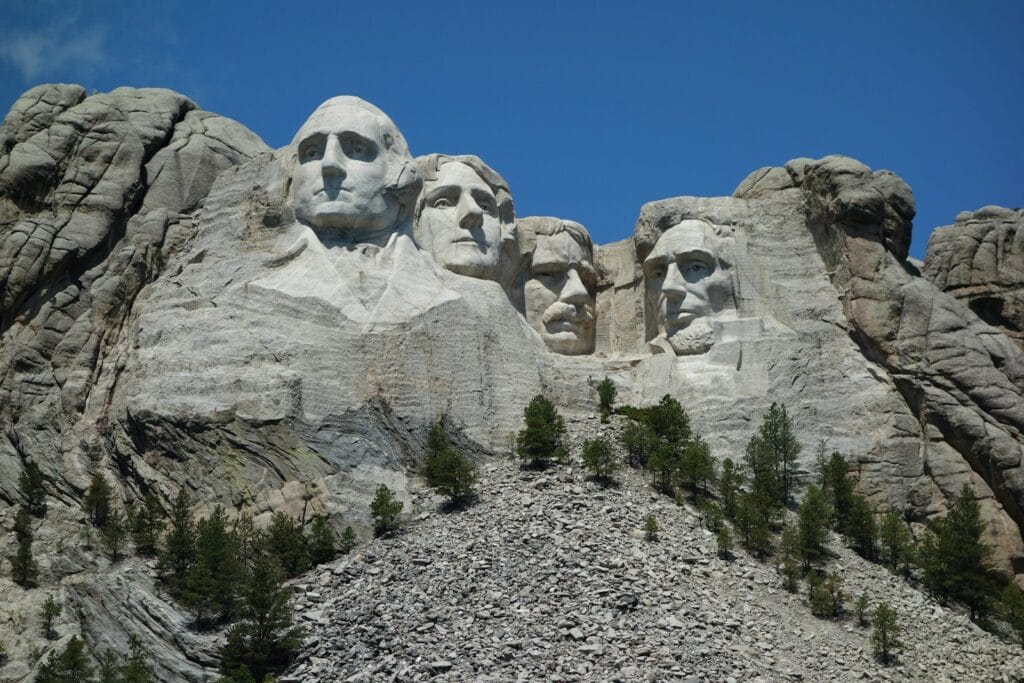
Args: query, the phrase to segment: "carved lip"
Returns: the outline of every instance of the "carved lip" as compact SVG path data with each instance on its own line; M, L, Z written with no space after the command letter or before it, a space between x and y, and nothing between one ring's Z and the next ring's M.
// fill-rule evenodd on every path
M677 328L686 326L701 315L695 312L681 311L672 316L667 316L665 322L666 328Z

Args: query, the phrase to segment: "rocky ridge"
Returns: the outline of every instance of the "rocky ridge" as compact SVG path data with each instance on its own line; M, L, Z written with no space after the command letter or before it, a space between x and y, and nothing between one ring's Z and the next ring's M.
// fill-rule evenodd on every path
M463 512L424 512L398 537L372 541L347 557L317 569L297 584L296 606L308 633L300 659L280 681L456 680L460 681L815 680L1009 681L1024 678L1024 652L979 628L960 610L944 608L899 577L859 557L832 538L829 568L843 575L848 611L838 622L812 616L805 593L786 593L776 568L737 549L731 562L717 557L715 536L703 528L695 510L654 492L643 472L620 471L621 486L605 489L590 481L577 462L540 472L524 469L508 458L483 465L478 502ZM899 613L905 647L894 666L883 666L871 655L870 628L858 627L852 602L864 592L872 603L886 599ZM653 513L661 529L656 543L643 539L643 519ZM585 437L601 429L595 419L575 426L576 433ZM441 501L424 491L429 508Z

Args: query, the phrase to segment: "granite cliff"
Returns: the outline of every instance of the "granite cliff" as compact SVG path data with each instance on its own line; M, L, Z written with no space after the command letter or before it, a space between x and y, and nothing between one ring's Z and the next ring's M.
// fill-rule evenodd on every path
M1024 351L1020 344L1021 212L986 207L935 233L922 274L907 258L915 200L902 179L845 157L799 159L751 173L730 197L662 199L642 206L631 238L595 246L583 226L557 217L516 218L512 192L498 173L474 156L413 157L398 128L380 110L356 98L334 98L312 114L291 145L272 151L249 130L166 90L124 88L88 97L79 86L47 85L25 92L0 126L0 496L5 530L12 526L18 477L28 459L42 467L52 505L38 532L43 583L59 587L90 642L116 644L133 632L149 643L162 678L203 680L214 661L210 643L185 635L184 617L157 594L145 566L113 571L85 545L64 540L82 519L79 502L93 472L104 473L125 503L153 491L166 503L184 486L202 509L218 503L255 513L328 514L335 525L367 526L370 490L385 482L410 504L419 485L414 469L430 424L446 414L461 446L484 459L503 454L530 397L544 391L567 416L583 419L595 411L594 382L612 377L622 403L650 404L668 392L680 400L718 457L738 457L767 406L779 400L788 406L803 445L800 468L809 472L819 442L848 456L858 472L861 492L918 525L943 512L967 482L981 501L999 568L1008 575L1024 572ZM38 601L2 578L0 623L12 624Z

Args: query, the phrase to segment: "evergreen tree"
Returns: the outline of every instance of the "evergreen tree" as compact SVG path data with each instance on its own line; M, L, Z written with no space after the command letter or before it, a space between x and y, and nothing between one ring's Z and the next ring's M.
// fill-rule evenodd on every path
M877 557L877 548L878 530L873 509L865 497L854 494L851 499L844 526L843 534L850 546L859 554L866 559L873 560Z
M821 490L816 485L810 485L807 490L799 508L798 517L798 528L800 553L805 571L821 563L826 557L825 543L827 539L828 512L825 498Z
M607 423L612 412L617 390L615 384L606 376L603 381L597 385L597 391L600 405L601 421Z
M524 412L525 428L517 435L517 453L532 466L537 466L549 460L564 460L566 453L563 443L565 428L564 421L551 401L539 394L531 400Z
M433 426L428 436L427 445L427 455L424 471L426 482L439 493L448 497L451 505L457 506L466 502L473 496L477 475L476 469L472 462L452 446L447 436L442 420Z
M715 483L716 477L716 463L705 440L699 436L695 436L688 443L685 449L683 460L683 469L687 483L693 487L699 494L706 497L709 492L709 487Z
M270 523L264 532L265 546L277 559L286 578L292 578L306 571L310 565L309 550L306 537L298 520L282 512L276 512L272 515Z
M171 512L170 527L165 537L159 560L161 574L169 585L173 594L178 595L183 588L186 577L196 555L196 531L191 510L191 501L186 491L181 489L176 499Z
M358 542L357 535L351 526L346 526L342 534L339 545L339 551L343 554L347 554L355 548Z
M202 628L231 617L234 612L237 592L244 577L243 567L238 556L237 542L234 534L229 531L225 510L218 504L208 518L200 519L196 526L195 560L188 568L184 583L182 602L193 611L197 625Z
M727 560L731 559L733 547L732 535L728 525L722 524L718 530L716 539L717 543L718 556L723 559Z
M795 463L801 448L793 432L792 424L784 405L773 403L764 417L758 434L750 440L747 451L748 465L751 472L754 486L761 489L773 506L784 507L789 501L796 484Z
M61 606L54 598L52 594L47 597L42 607L40 613L43 625L43 634L45 639L49 640L53 634L53 620L61 614Z
M104 527L111 510L111 488L102 473L97 472L92 475L91 482L83 500L83 508L94 525L99 528Z
M37 585L38 573L38 566L33 556L32 549L33 536L29 534L19 539L16 554L10 560L12 567L12 579L15 583L24 588L30 588Z
M658 541L658 533L660 528L654 515L649 515L645 518L644 529L645 539L650 542Z
M1005 587L1000 596L999 605L999 616L1007 622L1015 632L1021 644L1024 645L1024 592L1015 584L1011 582Z
M150 683L155 680L153 673L149 666L140 641L135 635L131 635L129 639L130 654L126 656L120 656L111 651L105 651L97 658L100 665L98 683Z
M32 461L26 461L23 469L19 476L19 495L21 504L31 515L42 518L46 512L46 504L45 500L46 494L43 475L39 467Z
M841 532L845 533L847 520L854 496L854 483L849 474L849 467L847 462L839 452L833 452L830 458L825 464L822 477L823 481L823 492L833 513L836 528Z
M317 515L312 521L308 543L310 561L312 565L319 565L333 560L338 555L337 537L324 515Z
M786 557L781 566L781 571L783 578L783 584L787 591L794 594L798 591L800 574L800 568L797 560L793 557Z
M721 507L715 503L709 500L704 500L699 504L699 509L702 515L702 522L708 530L717 534L724 524L724 516Z
M85 650L84 643L78 636L73 636L61 653L52 652L40 669L36 679L36 683L93 683L95 670Z
M763 496L756 492L746 492L739 496L736 518L736 525L742 532L746 548L757 557L761 558L771 554L772 550L772 537L770 527L771 511Z
M679 402L670 395L666 394L657 405L648 409L648 423L659 441L663 444L669 445L681 452L685 447L692 435L689 418Z
M263 680L266 675L282 671L294 657L301 643L302 631L293 624L293 616L289 605L290 589L285 586L282 572L272 558L266 556L258 558L251 574L241 585L240 621L229 630L226 644L221 651L221 671L226 675L231 675L240 670L247 670L254 679Z
M382 483L378 488L374 499L371 503L370 509L374 524L375 536L379 537L399 529L401 525L401 512L404 506L402 502L395 499L391 490Z
M627 455L627 463L634 468L645 468L650 457L657 445L657 437L647 423L631 420L624 426L621 437L621 443Z
M719 490L724 516L730 520L736 520L737 504L744 478L741 472L730 458L723 460L721 475L719 481Z
M988 563L991 550L981 539L985 529L980 513L980 508L969 486L965 483L958 499L951 507L946 517L930 523L920 547L920 558L926 586L938 597L963 601L970 610L972 619L976 620L986 615L996 588L996 583Z
M593 474L595 478L606 484L610 483L614 474L619 469L619 462L607 440L600 438L585 441L582 446L582 459L585 465Z
M845 600L845 596L842 590L843 581L840 575L834 571L826 577L822 577L813 571L808 578L810 600L812 613L816 616L827 618L837 618L843 611Z
M14 529L16 540L19 542L25 538L31 538L33 534L33 527L31 515L29 511L26 507L19 507L15 516Z
M145 496L141 505L136 509L131 510L129 517L129 525L136 552L140 555L149 557L156 555L160 533L163 523L163 512L158 497L150 491Z
M905 567L909 562L912 540L910 532L906 524L894 510L890 510L883 516L879 530L879 539L882 550L882 559L893 571L897 571L900 567Z
M882 602L877 607L873 616L874 628L871 637L872 646L877 658L886 663L892 660L892 651L902 647L900 640L900 628L898 623L897 614L886 602Z
M862 593L858 598L855 604L856 612L859 625L863 627L868 625L868 616L867 612L868 606L868 599L866 594Z
M104 545L112 560L116 563L120 558L128 528L124 515L119 510L113 509L106 514L105 522L101 529L101 537Z
M666 494L671 493L681 465L681 452L669 443L660 442L648 459L647 466L652 474L652 485L658 490Z
M265 538L265 533L255 527L252 516L246 512L241 512L235 520L233 531L237 555L244 572L251 572L258 558L265 554L267 544Z

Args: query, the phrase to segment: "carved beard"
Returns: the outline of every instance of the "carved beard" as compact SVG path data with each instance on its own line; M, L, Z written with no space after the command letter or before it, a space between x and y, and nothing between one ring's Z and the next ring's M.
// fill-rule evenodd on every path
M677 355L690 355L704 353L710 349L714 342L713 337L713 328L706 318L698 318L685 328L666 338Z

